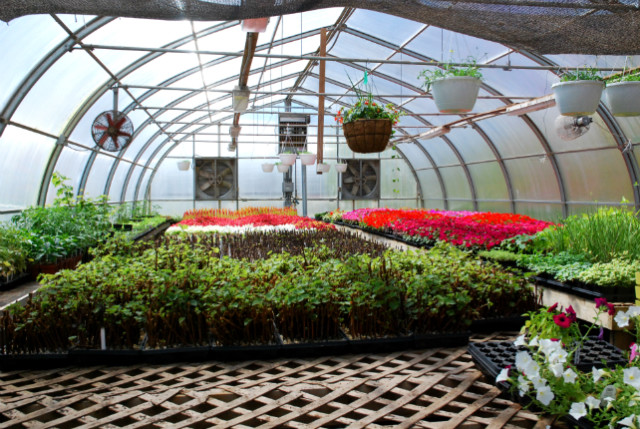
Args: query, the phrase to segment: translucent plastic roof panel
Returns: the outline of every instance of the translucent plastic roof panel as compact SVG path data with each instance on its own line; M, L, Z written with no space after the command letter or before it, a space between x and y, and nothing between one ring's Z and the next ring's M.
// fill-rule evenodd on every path
M417 37L407 45L407 49L414 51L440 61L464 62L468 59L474 59L478 62L483 62L505 52L506 48L502 45L481 39L463 35L439 28L430 26Z
M137 166L133 168L130 176L127 188L125 190L126 192L124 200L127 201L135 200L136 185L144 168Z
M182 199L191 200L194 196L194 170L190 169L185 171L179 170L177 166L177 159L166 158L158 167L151 187L151 198L161 200Z
M79 187L80 183L79 182L87 162L93 151L81 148L74 145L69 145L64 147L55 166L55 171L71 179L68 183L73 186L76 192L80 191ZM47 194L47 203L52 203L55 196L54 188L50 186L49 191Z
M40 134L35 133L16 127L8 126L0 138L0 180L0 209L24 208L36 204L43 174L54 145L55 141Z
M447 142L441 138L433 138L426 140L419 140L420 142L433 159L437 166L446 165L451 165L460 164L459 160Z
M500 166L497 162L489 162L469 165L468 168L472 178L478 199L497 199L508 200L509 196L506 182Z
M14 121L19 122L39 130L54 134L60 133L65 126L67 121L82 101L92 93L97 86L103 83L108 77L107 73L85 52L77 51L70 54L65 55L50 68L45 75L41 77L20 105L13 117ZM53 101L53 105L49 100Z
M393 54L393 51L380 45L350 34L345 33L341 33L338 37L338 41L327 53L337 57L352 58L356 58L371 59L371 62L360 63L360 65L371 67L375 66L377 64L374 59L385 59L389 57Z
M462 167L447 167L438 169L441 175L445 184L448 199L471 199L471 191L469 187L469 183Z
M456 128L454 132L450 132L447 136L458 151L465 162L475 162L480 161L495 160L495 156L487 143L477 131L470 127L465 128ZM478 124L482 126L483 122Z
M564 182L568 199L574 201L581 201L619 203L622 199L633 200L633 190L632 185L628 179L628 173L619 150L615 149L595 151L567 154L560 154L556 156L559 167L564 174Z
M539 139L536 136L519 117L509 116L504 115L480 122L479 125L492 141L501 157L506 158L544 153L544 151Z
M177 74L185 70L198 67L198 63L196 55L190 54L166 53L159 56L152 61L144 65L125 77L122 81L123 84L136 85L156 85Z
M424 26L423 24L392 16L370 11L363 9L357 9L348 21L348 26L365 33L371 33L380 39L398 45L403 44Z
M484 68L481 71L484 81L489 85L505 95L521 97L539 97L551 93L551 84L558 80L549 72L540 70L512 69L508 71L502 69ZM537 66L540 65L522 55L515 53L502 58L495 64L504 64L505 68L509 63L513 66ZM517 103L525 100L513 99Z
M12 21L11 25L0 23L0 45L2 49L2 61L6 66L10 63L11 67L0 67L0 81L3 89L0 93L0 110L30 71L36 66L42 56L64 40L67 35L57 23L49 16L27 16ZM33 28L38 28L37 32L33 32Z
M555 173L548 158L542 156L529 158L512 160L505 160L506 167L512 182L514 198L516 200L551 201L560 201L560 195Z
M421 87L424 81L418 78L419 74L425 69L425 66L405 64L394 64L386 63L388 64L383 64L377 69L381 73L390 76L414 87ZM389 60L402 61L415 61L414 58L402 53L399 53L392 56Z

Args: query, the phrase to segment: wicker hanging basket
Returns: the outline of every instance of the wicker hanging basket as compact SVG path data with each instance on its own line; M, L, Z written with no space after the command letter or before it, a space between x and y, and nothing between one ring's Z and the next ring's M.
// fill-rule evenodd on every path
M384 151L388 144L392 130L392 121L388 119L360 119L353 122L343 124L343 132L349 147L353 152L360 153L372 153Z

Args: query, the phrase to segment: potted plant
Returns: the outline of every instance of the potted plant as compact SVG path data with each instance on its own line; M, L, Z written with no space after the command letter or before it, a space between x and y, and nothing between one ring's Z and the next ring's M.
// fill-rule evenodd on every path
M338 173L342 173L346 172L348 166L346 162L338 162L335 166L335 168Z
M383 105L375 102L371 92L365 92L353 85L352 87L358 99L352 108L341 107L336 115L335 120L342 125L345 138L350 149L357 153L373 153L385 151L390 138L393 133L392 126L396 124L401 113L391 104Z
M465 113L471 111L475 104L482 81L482 75L476 64L475 60L471 60L469 65L465 67L454 67L448 64L434 70L423 70L418 77L424 80L423 86L427 92L431 89L434 101L439 111L443 113Z
M316 161L316 154L307 151L304 151L300 152L300 158L303 165L313 165Z
M317 164L317 172L326 173L330 171L330 164L327 164L323 162Z
M276 164L267 162L262 164L261 163L262 170L263 172L267 172L268 173L273 171L275 165Z
M280 161L282 165L283 164L287 166L290 166L294 164L296 159L296 155L294 152L290 151L284 151L279 154Z
M280 162L276 162L275 165L277 167L278 171L282 173L286 173L289 169L290 165L286 165Z
M594 68L577 69L575 72L568 71L561 76L560 82L553 84L552 88L554 92L556 103L561 114L565 116L578 116L591 115L597 110L604 86L604 81L598 74L598 70Z
M621 75L607 81L604 93L605 99L610 110L614 116L636 116L640 115L640 73L636 72Z

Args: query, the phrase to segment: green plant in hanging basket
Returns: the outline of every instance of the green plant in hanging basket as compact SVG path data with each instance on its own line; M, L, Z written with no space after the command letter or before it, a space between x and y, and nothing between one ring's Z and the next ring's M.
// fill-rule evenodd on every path
M418 78L424 80L423 85L427 93L430 90L432 83L437 80L452 77L461 77L465 76L480 79L483 77L475 59L467 59L468 64L464 66L453 66L450 64L445 64L440 68L424 70L419 74Z
M569 70L562 74L560 78L561 83L562 82L579 81L584 80L601 81L605 80L599 75L599 69L595 68L584 68L580 69L577 69L574 71Z

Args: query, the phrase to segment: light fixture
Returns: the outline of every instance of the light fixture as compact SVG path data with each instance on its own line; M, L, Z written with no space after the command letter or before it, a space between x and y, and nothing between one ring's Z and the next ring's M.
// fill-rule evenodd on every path
M239 134L240 134L241 128L240 126L231 126L229 129L229 133L232 138L238 138Z
M418 135L417 138L423 140L439 137L446 134L450 132L450 127L448 126L440 126L432 129L424 133Z
M510 116L518 116L552 107L556 104L554 94L550 94L545 96L521 103L511 105L506 108L505 113Z
M243 87L237 86L232 90L232 105L234 112L242 112L246 111L249 103L250 91L246 86Z
M261 33L265 32L269 22L269 17L265 18L248 19L242 20L241 27L242 31L249 32L256 32Z

